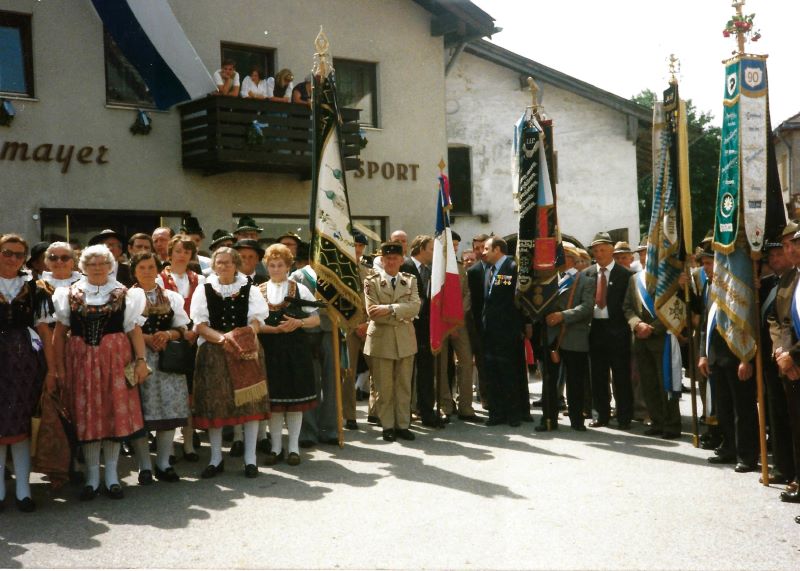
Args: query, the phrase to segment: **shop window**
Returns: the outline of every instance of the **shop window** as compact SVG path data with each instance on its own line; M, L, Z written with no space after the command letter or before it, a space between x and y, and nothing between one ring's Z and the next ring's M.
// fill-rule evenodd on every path
M472 214L472 188L471 165L471 153L469 147L459 146L453 146L448 148L448 167L451 199L453 204L452 214Z
M335 58L334 63L338 103L340 107L361 109L359 122L362 126L379 127L378 112L377 81L377 64L373 63L339 59Z
M104 43L106 86L106 97L107 103L112 104L128 105L147 108L155 108L155 104L147 86L139 73L122 52L108 32L104 30Z
M235 69L239 74L240 78L240 83L252 71L253 67L257 67L262 71L264 78L274 77L278 70L275 69L275 49L231 43L221 43L221 62L230 59L236 62Z
M0 11L0 93L11 95L34 97L32 45L31 15L4 11Z

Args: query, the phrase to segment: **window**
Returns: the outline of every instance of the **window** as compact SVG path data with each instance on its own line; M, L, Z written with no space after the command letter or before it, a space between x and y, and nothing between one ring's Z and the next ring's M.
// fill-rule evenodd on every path
M153 212L110 210L41 209L41 238L45 241L51 242L56 241L77 240L82 246L86 246L90 238L108 227L116 230L126 237L138 232L143 232L149 234L156 228L162 226L170 227L177 231L180 226L182 218L186 213L174 212Z
M448 148L448 166L451 198L453 205L452 214L472 214L472 196L471 163L470 148L462 146L453 146Z
M340 107L361 109L359 123L364 126L378 127L377 72L377 65L373 63L353 61L349 60L335 59L334 64L338 103Z
M34 97L31 22L31 15L0 11L0 93L18 95L30 97Z
M256 46L243 45L231 43L221 43L221 61L231 59L236 62L235 70L239 73L241 83L254 67L259 67L265 78L275 76L278 70L274 70L275 54L275 50L271 48L267 48Z
M145 83L137 70L133 67L114 41L108 32L104 30L104 41L106 84L106 103L128 105L139 107L155 108L155 104Z

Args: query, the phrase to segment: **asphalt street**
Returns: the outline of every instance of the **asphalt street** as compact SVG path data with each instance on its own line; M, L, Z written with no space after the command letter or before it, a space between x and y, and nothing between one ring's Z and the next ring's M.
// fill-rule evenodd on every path
M684 436L678 442L643 436L643 424L635 422L631 431L604 428L575 433L563 419L557 432L535 433L532 425L491 427L455 421L440 431L414 426L418 439L410 443L384 443L378 428L366 425L364 402L359 408L361 431L348 433L345 449L325 445L304 453L301 466L262 467L259 479L244 478L240 459L227 459L225 473L211 481L197 479L209 456L205 441L198 464L176 463L182 482L138 486L132 459L122 459L126 498L118 502L102 496L87 504L77 501L77 489L68 487L54 496L38 475L34 476L34 497L40 508L33 514L18 513L12 504L13 484L0 517L0 567L133 568L442 569L762 569L771 571L800 569L800 526L794 522L800 506L779 502L780 486L761 487L757 474L735 474L731 468L707 465L707 452L691 447L689 397L683 396Z

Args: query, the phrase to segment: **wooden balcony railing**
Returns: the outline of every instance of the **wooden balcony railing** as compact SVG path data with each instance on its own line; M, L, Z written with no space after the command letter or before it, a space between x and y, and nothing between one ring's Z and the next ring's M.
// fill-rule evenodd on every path
M279 172L296 174L302 178L311 177L311 110L304 105L210 95L178 106L181 116L182 162L184 168L202 170L206 175L232 171ZM343 157L346 170L356 170L359 166L360 139L359 130L359 109L341 109L343 121L342 133Z

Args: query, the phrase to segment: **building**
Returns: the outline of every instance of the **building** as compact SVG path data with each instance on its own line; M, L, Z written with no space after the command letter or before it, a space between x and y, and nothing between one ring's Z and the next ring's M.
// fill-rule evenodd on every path
M800 214L800 112L780 124L773 132L773 136L784 203L788 205L790 217L797 218Z
M5 206L0 214L0 231L17 231L31 240L73 237L83 241L106 226L128 235L164 224L177 228L182 215L197 216L209 238L215 228L231 229L239 215L250 214L265 228L265 237L297 229L306 237L310 204L309 137L273 138L272 158L268 161L245 140L246 124L275 108L251 106L217 97L162 112L154 110L144 83L111 38L89 1L41 2L34 0L0 0L0 97L14 120L0 128L0 186ZM447 155L444 70L444 49L494 32L493 19L471 3L459 0L430 0L379 2L368 0L333 0L294 2L191 0L168 0L172 10L203 63L212 74L227 57L235 60L242 79L256 63L271 76L282 67L294 70L296 84L310 71L319 24L324 24L336 68L342 107L358 108L365 148L357 149L358 128L350 132L352 150L348 183L353 217L380 239L399 226L411 233L430 232L433 225L439 160ZM188 135L194 127L224 143L226 136L239 151L235 162L210 152L203 163L190 153L211 150ZM247 116L238 126L219 123L196 128L208 114ZM301 130L311 123L307 115L279 108ZM131 130L140 116L138 108L149 112L151 129Z
M532 99L526 79L531 75L540 87L539 95L546 114L554 123L554 146L556 153L557 194L560 229L586 244L597 231L610 231L615 239L639 243L639 219L637 180L651 171L651 146L652 110L516 54L479 38L467 44L447 75L447 131L450 175L454 204L454 226L465 239L479 233L513 234L517 231L518 214L512 197L511 154L514 125Z

